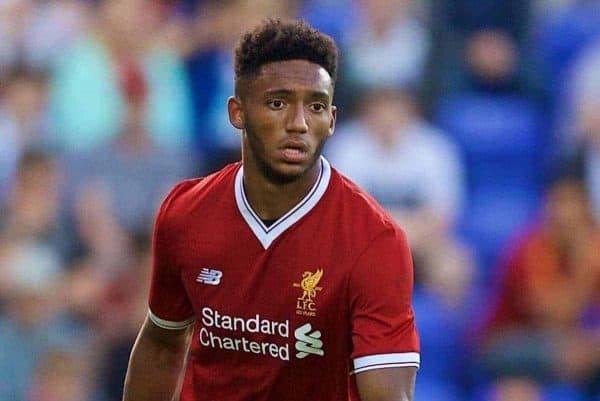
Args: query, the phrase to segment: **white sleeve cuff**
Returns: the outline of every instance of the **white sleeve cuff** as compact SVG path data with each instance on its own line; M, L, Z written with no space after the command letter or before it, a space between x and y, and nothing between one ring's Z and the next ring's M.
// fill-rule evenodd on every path
M360 357L353 360L354 369L350 374L355 374L370 370L386 368L403 367L414 367L418 369L420 366L420 354L415 352L410 352L408 353L379 354Z
M157 316L149 309L148 315L149 319L156 325L164 329L171 330L177 330L184 329L194 324L196 319L195 316L190 317L190 318L183 321L171 321L162 319Z

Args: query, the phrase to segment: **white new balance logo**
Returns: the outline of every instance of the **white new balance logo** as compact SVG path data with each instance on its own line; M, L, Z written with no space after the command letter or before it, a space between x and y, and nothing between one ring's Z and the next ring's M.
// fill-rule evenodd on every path
M312 327L309 322L296 329L294 333L297 340L295 346L297 351L296 358L302 359L311 354L320 356L324 356L323 343L320 339L321 335L321 332L317 330L311 333Z
M223 272L218 270L213 269L203 268L199 274L196 279L197 282L206 284L211 285L218 285L223 275Z

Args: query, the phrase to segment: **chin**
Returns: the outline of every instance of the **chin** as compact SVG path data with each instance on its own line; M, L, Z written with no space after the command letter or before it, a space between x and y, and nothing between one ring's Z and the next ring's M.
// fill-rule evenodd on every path
M292 182L304 176L308 170L308 167L301 165L291 165L287 164L282 166L273 167L265 171L265 175L273 182L283 184Z
M298 163L298 164L282 162L279 162L262 164L261 169L264 176L270 181L276 184L284 184L293 182L304 177L314 164L314 162L308 163Z

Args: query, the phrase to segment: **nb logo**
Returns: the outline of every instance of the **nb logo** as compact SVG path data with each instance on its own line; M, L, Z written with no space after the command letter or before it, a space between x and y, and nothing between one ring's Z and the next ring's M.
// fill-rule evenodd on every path
M296 329L294 333L297 340L295 345L297 352L296 354L297 358L302 359L311 354L320 356L324 356L323 343L320 339L321 337L321 331L316 330L311 333L312 327L310 323L306 323L306 324Z
M211 285L218 285L223 275L223 272L218 270L213 269L203 268L199 274L196 279L197 282L206 284Z

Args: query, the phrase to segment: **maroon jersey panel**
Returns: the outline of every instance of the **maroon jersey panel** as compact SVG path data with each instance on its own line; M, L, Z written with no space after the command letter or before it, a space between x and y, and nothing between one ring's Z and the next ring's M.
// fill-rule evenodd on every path
M405 235L372 198L334 170L322 159L320 176L308 195L287 214L267 228L249 206L243 190L243 166L235 164L201 180L188 180L177 186L166 199L158 215L155 228L153 273L150 297L150 319L163 328L178 329L194 324L194 332L181 401L196 401L347 400L354 387L351 374L378 368L419 365L419 345L410 301L412 290L412 265Z

